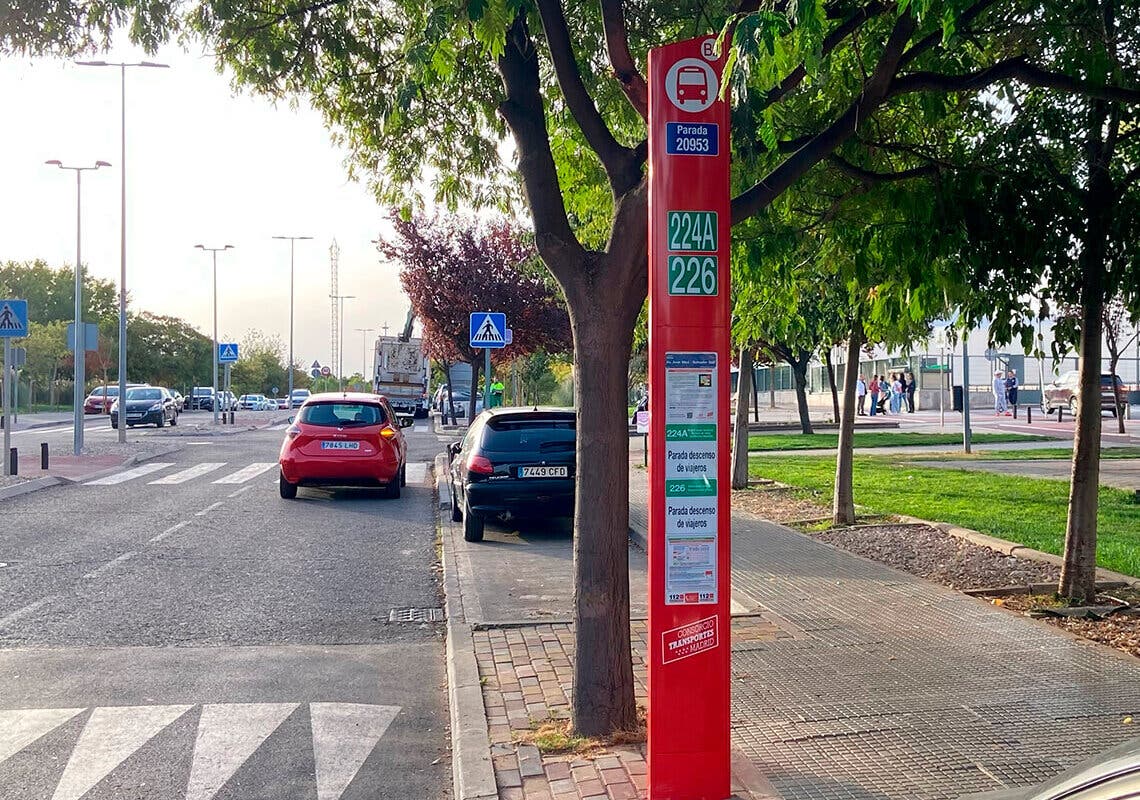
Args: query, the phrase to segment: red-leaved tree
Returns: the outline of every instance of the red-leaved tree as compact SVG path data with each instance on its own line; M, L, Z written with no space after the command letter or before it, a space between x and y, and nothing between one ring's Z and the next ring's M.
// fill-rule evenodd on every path
M569 318L564 300L538 259L529 233L502 219L484 224L459 216L429 218L419 215L406 220L392 213L393 236L379 238L380 253L400 264L400 282L423 326L425 355L443 362L466 361L472 365L472 381L468 419L472 419L483 353L469 346L469 319L474 311L504 312L513 336L511 345L493 352L493 363L503 363L542 349L552 353L565 353L571 346Z

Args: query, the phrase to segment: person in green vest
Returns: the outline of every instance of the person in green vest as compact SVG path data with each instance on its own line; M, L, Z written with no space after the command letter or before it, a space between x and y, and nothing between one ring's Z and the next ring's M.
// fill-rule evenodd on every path
M491 395L489 407L499 407L503 405L504 390L504 386L502 382L496 379L491 385Z

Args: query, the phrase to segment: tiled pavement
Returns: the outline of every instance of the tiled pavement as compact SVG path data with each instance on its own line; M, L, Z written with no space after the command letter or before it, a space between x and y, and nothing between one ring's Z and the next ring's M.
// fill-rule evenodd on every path
M753 798L779 795L787 800L949 800L968 793L1036 783L1089 756L1140 733L1125 717L1140 716L1140 660L1072 637L1059 630L845 552L756 518L733 514L733 596L751 599L755 615L733 619L733 744L744 764L734 761L734 781L752 769ZM557 623L492 626L473 633L501 800L616 800L645 797L644 746L622 746L588 757L546 754L523 742L535 722L567 715L573 653L570 625ZM632 631L637 702L645 703L645 622L634 621ZM645 472L631 469L631 526L645 525Z
M1140 660L1071 636L1058 630L744 514L733 514L733 587L802 632L792 639L733 646L733 739L787 800L948 800L965 793L1038 782L1074 763L1140 733L1122 720L1140 712ZM646 493L645 472L631 469L631 525L643 524Z

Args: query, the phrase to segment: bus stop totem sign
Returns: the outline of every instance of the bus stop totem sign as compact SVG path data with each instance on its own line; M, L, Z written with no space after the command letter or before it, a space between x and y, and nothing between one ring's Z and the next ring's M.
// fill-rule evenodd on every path
M730 630L729 363L730 309L729 108L718 96L725 60L711 36L654 48L649 55L649 273L650 365L648 741L649 800L723 800L730 795Z

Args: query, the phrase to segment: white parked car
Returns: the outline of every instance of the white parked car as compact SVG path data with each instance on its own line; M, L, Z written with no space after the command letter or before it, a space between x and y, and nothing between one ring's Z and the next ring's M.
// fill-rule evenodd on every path
M260 394L245 394L239 400L238 407L243 410L263 411L274 407L264 395Z

